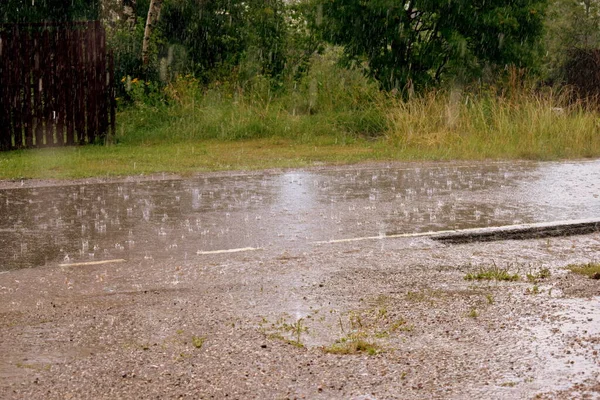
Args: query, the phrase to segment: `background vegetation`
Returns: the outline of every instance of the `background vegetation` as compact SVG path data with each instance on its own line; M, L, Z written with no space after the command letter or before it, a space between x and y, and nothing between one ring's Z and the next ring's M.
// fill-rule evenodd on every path
M600 82L597 64L600 59L600 2L593 0L512 0L508 1L362 0L243 0L165 0L150 35L148 64L142 63L142 46L151 0L112 0L59 2L10 0L0 13L0 22L15 22L101 18L107 28L109 47L115 52L119 110L117 133L106 146L52 151L53 176L67 176L164 172L189 173L209 169L310 165L315 162L351 162L363 160L478 159L544 159L600 156L600 124L596 99ZM1 177L40 176L39 163L50 161L29 151L3 154ZM87 158L87 169L74 171L82 156Z

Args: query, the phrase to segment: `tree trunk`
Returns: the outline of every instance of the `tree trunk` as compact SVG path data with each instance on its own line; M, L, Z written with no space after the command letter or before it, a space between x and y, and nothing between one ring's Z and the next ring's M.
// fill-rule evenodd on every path
M151 0L150 4L144 33L142 49L142 57L143 65L147 67L149 60L149 45L150 39L154 25L158 19L163 0Z

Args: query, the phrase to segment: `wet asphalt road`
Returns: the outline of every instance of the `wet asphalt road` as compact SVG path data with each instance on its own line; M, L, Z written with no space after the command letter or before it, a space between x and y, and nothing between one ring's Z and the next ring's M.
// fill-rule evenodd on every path
M600 160L575 162L510 162L459 164L454 163L362 166L279 172L218 174L183 180L131 180L124 182L91 184L75 183L63 186L15 187L0 191L0 271L61 263L90 262L113 259L188 259L212 252L242 249L299 249L309 247L316 242L397 234L600 217Z

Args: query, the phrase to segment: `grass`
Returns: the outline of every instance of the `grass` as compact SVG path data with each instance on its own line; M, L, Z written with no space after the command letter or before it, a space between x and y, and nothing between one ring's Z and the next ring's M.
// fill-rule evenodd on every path
M132 90L133 103L120 109L116 134L110 144L67 148L35 149L0 153L0 179L114 177L120 176L171 173L186 176L207 171L302 167L326 164L348 164L369 161L556 159L600 157L600 114L577 104L567 106L567 95L552 91L542 92L520 88L509 95L499 95L494 90L466 92L456 89L432 91L405 101L384 94L358 70L343 69L337 64L338 53L332 51L313 60L310 73L298 82L293 82L276 91L263 79L256 77L243 85L225 84L202 89L192 77L184 77L169 85L159 93L144 94L143 90Z
M279 340L299 348L303 348L305 347L301 340L302 333L308 333L308 328L304 322L304 318L300 318L295 322L290 323L286 322L286 316L280 318L275 322L269 324L269 321L263 317L262 321L259 323L261 332L264 333L267 338L275 340ZM290 335L294 338L285 337Z
M472 307L467 315L468 317L473 318L477 318L479 315L479 313L477 309L473 307Z
M463 278L468 281L479 280L485 280L508 281L518 281L521 277L517 274L512 274L506 269L501 268L494 266L486 269L482 268L476 273L469 273Z
M531 272L526 275L526 277L529 282L536 283L540 280L542 280L550 277L551 273L549 269L548 268L544 268L542 269L536 273Z
M532 288L527 288L525 292L527 294L531 294L536 295L541 293L541 292L537 284L534 284Z
M574 273L586 276L593 279L600 279L600 263L586 263L588 264L574 265L570 265L566 268Z
M354 354L365 353L369 355L376 355L381 353L382 349L377 345L371 342L369 342L361 338L342 338L332 345L327 347L324 347L323 350L326 353L342 355L350 355Z
M205 337L192 336L192 343L194 347L198 349L202 348L203 344L205 343L206 339Z
M298 348L305 348L304 344L299 341L291 339L285 338L282 334L278 333L272 333L267 335L267 338L274 340L280 340L288 344Z

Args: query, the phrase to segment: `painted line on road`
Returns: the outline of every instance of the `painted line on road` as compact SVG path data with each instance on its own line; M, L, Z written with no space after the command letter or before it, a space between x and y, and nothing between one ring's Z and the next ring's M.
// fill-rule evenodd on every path
M63 264L59 264L60 267L81 266L100 265L112 263L121 263L127 261L124 259L114 259L112 260L107 260L88 262L71 263Z
M247 248L243 248L227 249L223 250L203 251L197 251L196 254L199 255L222 254L232 253L245 252L262 250L262 248L245 247Z
M493 227L450 230L433 231L413 233L391 234L382 235L340 239L335 239L324 241L316 241L311 244L328 244L343 243L374 240L381 240L399 238L410 238L427 237L449 243L458 243L470 241L508 240L517 238L531 238L553 236L566 236L576 234L582 234L600 231L600 219L582 219L578 220L570 220L538 223L509 225Z
M433 236L438 234L458 232L455 230L445 230L443 231L432 231L416 233L391 234L387 235L370 236L353 238L339 239L334 239L325 241L321 241L313 242L313 244L329 244L342 243L362 241L375 240L381 240L397 238L413 238L420 237Z

